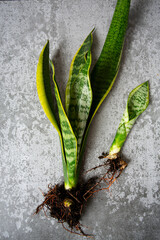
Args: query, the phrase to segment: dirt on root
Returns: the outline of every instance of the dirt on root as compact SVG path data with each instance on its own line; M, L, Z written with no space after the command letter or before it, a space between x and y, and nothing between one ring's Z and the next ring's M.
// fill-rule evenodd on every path
M49 210L50 216L58 220L63 226L64 227L63 222L67 222L71 230L65 228L67 230L73 233L72 229L74 229L82 234L80 235L88 236L90 235L85 234L81 228L79 220L80 220L82 213L82 211L88 200L93 194L91 193L96 186L97 178L98 177L93 177L95 178L90 178L87 182L79 184L76 189L69 190L65 190L64 185L65 184L58 184L54 186L48 186L49 189L47 193L43 193L44 197L44 201L37 208L35 214L39 213L43 208L44 212L46 208L47 209Z
M79 221L81 217L83 209L86 204L90 198L93 194L102 190L108 190L115 180L120 176L122 172L126 167L127 163L118 156L116 159L107 159L104 163L93 168L87 171L86 173L101 167L107 168L100 178L96 176L91 178L85 182L80 183L76 188L77 189L67 190L64 188L64 184L58 184L54 186L48 186L48 192L44 193L43 192L44 200L37 208L35 214L39 213L43 209L46 215L45 209L49 210L50 216L58 220L58 222L62 223L63 227L68 231L72 233L89 237L93 237L91 235L85 234L81 227L81 225ZM103 159L107 158L107 154L104 153L98 158ZM66 228L64 225L65 222L68 223L70 229ZM104 187L101 186L101 183L105 183Z

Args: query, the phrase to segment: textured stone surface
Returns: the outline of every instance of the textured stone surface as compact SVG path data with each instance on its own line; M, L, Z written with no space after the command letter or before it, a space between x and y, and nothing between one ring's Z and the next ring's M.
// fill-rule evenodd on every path
M39 216L33 216L34 209L43 199L39 187L45 192L49 183L56 183L63 180L60 145L57 133L44 114L39 102L36 90L36 67L39 55L48 38L50 42L51 55L55 64L57 78L63 99L70 63L75 53L84 39L95 25L96 30L94 34L93 57L93 63L100 52L112 17L116 1L105 0L101 1L91 0L69 1L61 0L50 0L44 1L36 0L34 1L0 1L0 44L1 48L0 67L1 76L0 87L0 106L1 110L0 117L1 124L0 137L1 174L0 185L1 190L0 201L0 239L29 240L43 240L47 239L62 240L83 238L64 231L61 225L56 220L44 217L43 211ZM102 151L108 151L122 115L129 92L143 81L150 80L150 104L148 108L138 120L127 139L122 151L129 163L128 167L116 183L112 187L110 191L97 194L84 213L81 222L89 227L87 231L96 235L94 239L123 240L137 239L156 240L160 238L159 184L160 138L159 126L160 122L160 74L159 70L160 56L160 0L132 0L129 24L120 71L113 88L107 99L100 108L92 124L84 157L86 170L101 162L98 158Z

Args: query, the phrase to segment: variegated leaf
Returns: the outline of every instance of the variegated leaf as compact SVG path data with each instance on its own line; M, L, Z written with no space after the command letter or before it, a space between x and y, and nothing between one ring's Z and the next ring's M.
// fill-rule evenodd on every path
M149 103L149 86L148 81L144 83L135 88L129 95L126 108L122 118L115 136L114 140L110 149L110 155L118 153L123 145L125 141L127 136L136 120L140 114L144 112L147 107Z
M67 186L70 186L70 183L68 177L67 167L63 141L61 131L57 122L56 117L52 95L51 88L50 80L49 61L49 40L44 47L40 55L38 64L37 69L37 74L36 78L37 82L37 90L40 102L45 113L50 121L56 129L58 132L61 144L62 156L63 167L64 173L64 181Z
M130 4L130 0L118 0L117 3L112 20L107 37L106 38L102 51L99 58L92 71L91 76L91 85L93 93L93 100L89 117L82 144L80 156L80 160L82 158L87 137L90 125L98 109L110 91L116 78L118 71L122 53L124 43L125 35L128 23L128 19ZM79 165L80 163L82 161L79 161Z
M69 185L67 186L66 182L65 184L65 188L68 189L76 186L76 176L77 156L77 140L71 126L67 116L64 110L61 100L59 91L58 86L55 79L55 75L54 66L51 60L50 63L53 73L52 77L54 84L55 95L56 97L58 109L59 116L61 129L63 138L64 147L66 160L68 177L69 181Z
M90 82L89 73L91 62L91 55L92 35L92 31L87 37L77 52L73 59L71 64L69 78L66 89L66 108L67 114L75 135L77 139L77 145L78 149L77 150L77 155L80 155L79 154L81 143L86 125L92 101L92 92Z

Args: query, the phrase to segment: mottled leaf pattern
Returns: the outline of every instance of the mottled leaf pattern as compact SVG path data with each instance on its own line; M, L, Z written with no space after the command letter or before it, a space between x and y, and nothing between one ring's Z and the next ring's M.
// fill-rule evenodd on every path
M114 140L110 149L110 155L114 154L119 152L126 139L127 136L136 120L140 114L144 112L147 107L149 103L149 86L148 81L144 83L135 88L129 95L126 108L122 118L115 136Z
M123 47L125 36L126 31L128 23L128 19L130 4L130 0L118 0L109 30L108 34L103 47L102 51L98 60L92 72L91 77L91 82L93 94L93 103L92 105L90 117L92 117L95 113L109 92L115 80L116 76L118 72Z
M92 33L90 33L81 46L74 57L71 64L70 71L69 80L67 84L66 91L66 108L68 117L74 132L77 139L77 145L78 149L77 152L77 156L79 153L80 147L89 113L92 101L92 92L90 82L89 73L91 62L91 53L92 37Z
M52 95L51 91L49 71L49 41L45 46L40 56L37 72L37 89L41 104L47 116L57 130L59 134L61 142L65 182L65 188L73 188L77 183L82 156L90 125L95 114L101 104L109 92L114 82L117 75L123 47L125 34L128 22L128 17L130 4L130 0L118 0L107 38L106 38L105 43L99 58L91 74L91 83L90 85L89 73L91 61L92 32L90 33L81 46L74 57L71 64L69 78L66 89L66 114L62 104L57 84L55 80L55 76L53 63L50 60L50 64L53 72L52 77L54 84L54 90L57 103L60 124L57 123L54 108ZM119 129L119 136L120 142L124 142L120 133L123 132L127 135L134 116L134 120L140 113L140 110L137 110L137 98L135 94L130 99L128 104L129 114L129 121L126 123L122 123ZM93 91L93 103L92 100L92 89Z
M128 19L130 4L130 0L118 0L117 3L112 20L107 37L106 38L102 51L98 60L92 71L91 76L91 85L93 93L93 100L92 104L91 109L87 123L87 128L86 128L81 151L80 158L81 159L83 155L84 148L88 133L90 125L94 116L101 104L108 94L111 89L117 75L121 58L125 35L128 23Z
M66 159L67 169L68 176L70 184L69 186L65 185L66 188L74 187L76 184L75 178L76 176L77 157L77 140L74 134L71 126L67 116L65 112L62 104L58 87L55 79L54 68L53 64L50 60L50 64L52 68L53 74L53 80L55 88L54 87L57 103L59 116L61 129L63 138L64 147Z

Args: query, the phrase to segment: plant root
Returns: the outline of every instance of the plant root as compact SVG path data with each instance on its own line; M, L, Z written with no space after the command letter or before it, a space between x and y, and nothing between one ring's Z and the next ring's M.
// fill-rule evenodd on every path
M81 227L81 225L79 221L81 217L83 209L86 204L91 197L96 193L102 190L109 190L110 187L116 180L121 174L123 170L127 167L127 163L118 156L114 157L104 153L98 158L108 158L104 163L89 170L86 173L101 167L107 167L107 171L100 177L92 177L87 181L78 185L76 189L68 190L64 189L64 184L58 184L54 186L49 185L48 188L49 189L47 193L42 193L44 197L44 201L36 208L35 214L38 214L42 209L47 217L45 209L49 210L50 216L58 220L58 222L62 224L63 228L71 233L91 238L94 236L85 234ZM107 187L101 187L101 182L105 182L107 185ZM63 225L66 223L69 225L69 229Z
M107 191L110 187L117 179L121 174L126 167L127 167L127 163L122 159L121 158L118 154L109 155L106 153L102 153L102 155L98 157L100 158L98 159L103 159L107 158L107 159L104 163L90 169L91 170L86 171L86 173L91 172L89 171L95 170L102 167L107 167L107 172L102 176L104 177L100 178L98 184L103 181L107 184L107 188L100 188L95 191L96 192L100 191L101 190L107 189Z
M58 222L62 224L63 228L71 233L82 235L88 237L92 237L91 235L85 234L81 227L81 226L79 221L82 213L82 211L89 198L92 196L91 191L95 185L97 180L96 176L95 178L90 178L87 182L79 184L76 189L69 190L65 190L64 185L65 184L58 184L54 186L48 186L48 190L49 189L47 193L42 193L44 197L44 201L37 208L34 214L38 214L43 208L43 210L48 209L50 213L50 216L58 220ZM64 225L65 222L68 223L70 229L66 228Z

